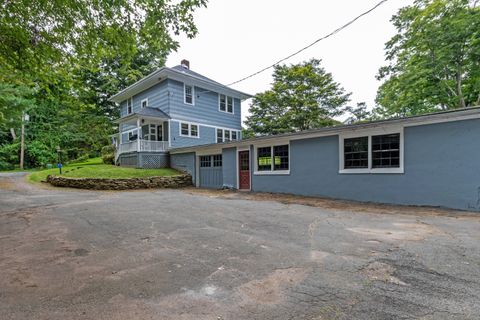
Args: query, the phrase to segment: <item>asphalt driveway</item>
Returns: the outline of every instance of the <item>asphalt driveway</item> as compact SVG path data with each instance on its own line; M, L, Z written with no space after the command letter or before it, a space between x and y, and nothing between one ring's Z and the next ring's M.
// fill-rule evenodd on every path
M151 190L127 192L97 192L37 187L24 183L22 174L1 174L0 182L0 319L317 319L480 319L480 215L431 209L379 206L278 196L195 190Z

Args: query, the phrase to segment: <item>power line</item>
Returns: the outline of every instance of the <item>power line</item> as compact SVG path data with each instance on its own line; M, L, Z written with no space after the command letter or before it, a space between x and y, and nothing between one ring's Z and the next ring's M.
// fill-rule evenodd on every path
M346 28L364 16L367 15L389 0L382 0L373 7L357 16L353 19L348 22L330 33L316 40L310 44L293 53L282 59L269 66L238 80L227 85L230 86L238 83L253 77L269 69L274 67L279 64L304 51L313 46L319 42L328 38L332 36Z

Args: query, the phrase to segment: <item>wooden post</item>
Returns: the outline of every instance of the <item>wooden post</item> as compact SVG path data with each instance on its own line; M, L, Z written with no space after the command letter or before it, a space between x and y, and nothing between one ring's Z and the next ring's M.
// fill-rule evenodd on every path
M137 152L141 151L140 150L140 118L137 118Z

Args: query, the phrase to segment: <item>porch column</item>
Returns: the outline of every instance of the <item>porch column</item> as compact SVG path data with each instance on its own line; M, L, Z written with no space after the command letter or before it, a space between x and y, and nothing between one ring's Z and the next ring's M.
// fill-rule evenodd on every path
M140 131L141 130L140 123L140 118L137 118L137 152L141 151L140 150L140 134L141 136Z
M122 130L122 124L120 123L119 122L118 129L119 127L118 132L119 132L118 145L122 144L123 143L123 139L122 141L123 138L122 136L123 136L122 132L121 128Z

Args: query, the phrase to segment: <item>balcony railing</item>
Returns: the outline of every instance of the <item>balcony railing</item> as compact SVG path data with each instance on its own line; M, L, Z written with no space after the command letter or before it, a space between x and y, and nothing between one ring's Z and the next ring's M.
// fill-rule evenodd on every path
M116 155L116 159L118 159L118 156L124 153L135 152L157 152L166 151L169 149L169 145L168 141L155 141L145 140L139 139L141 140L132 141L120 144L117 151Z

